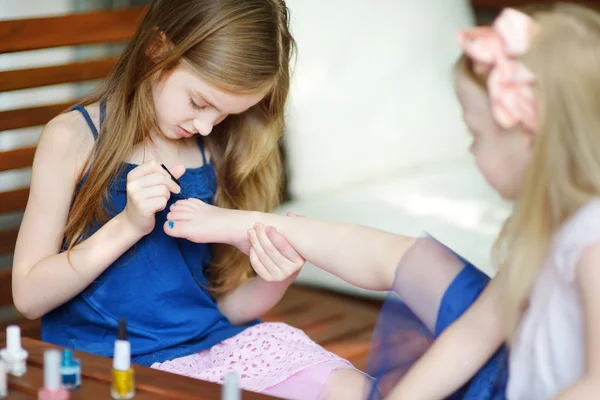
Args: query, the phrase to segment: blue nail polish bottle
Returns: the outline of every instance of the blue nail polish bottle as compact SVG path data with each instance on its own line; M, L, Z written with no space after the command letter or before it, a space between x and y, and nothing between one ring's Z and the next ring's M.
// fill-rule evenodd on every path
M79 387L81 383L81 365L79 360L73 358L72 353L70 349L64 349L62 355L61 371L62 385L65 388L71 390Z

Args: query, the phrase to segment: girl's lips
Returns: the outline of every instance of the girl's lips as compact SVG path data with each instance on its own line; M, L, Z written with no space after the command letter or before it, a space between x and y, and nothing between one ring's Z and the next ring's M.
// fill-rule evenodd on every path
M191 137L195 134L188 131L180 126L178 126L178 132L180 136L187 137Z

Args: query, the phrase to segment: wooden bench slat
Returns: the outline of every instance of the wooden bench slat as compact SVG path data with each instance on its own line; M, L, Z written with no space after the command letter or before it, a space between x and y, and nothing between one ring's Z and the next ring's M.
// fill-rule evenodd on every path
M473 8L477 11L498 11L505 7L516 7L531 3L531 1L527 0L472 0L471 3Z
M336 307L332 307L324 304L319 307L310 306L305 308L299 313L285 314L271 313L264 317L265 321L281 321L308 332L312 328L323 324L332 323L343 318L344 314L344 310L341 310Z
M375 321L367 321L359 319L359 317L354 315L348 314L346 318L334 322L329 324L322 324L308 331L307 334L316 342L322 345L327 345L350 335L362 334L367 328L372 330L375 325ZM376 321L377 314L374 311L374 317Z
M12 91L17 90L40 87L58 84L80 82L104 78L110 71L116 62L118 57L111 57L96 60L92 60L61 65L16 70L12 70L0 72L0 92Z
M281 301L272 309L275 312L281 312L285 313L289 309L295 309L299 307L306 307L310 302L310 298L306 296L305 290L301 285L294 284L289 287Z
M12 285L11 281L12 277L12 269L0 269L0 307L13 306L12 291Z
M54 117L67 109L75 103L73 102L67 102L69 103L64 103L41 106L19 109L0 111L0 131L19 129L24 128L44 125Z
M0 172L15 169L26 168L32 165L36 147L29 147L25 148L21 148L13 150L5 151L0 151Z
M349 361L357 368L363 371L366 370L372 335L372 329L368 329L363 332L345 339L333 342L324 346L325 349Z
M13 229L5 230L0 231L0 254L11 253L14 251L16 241L18 233L18 227Z
M29 193L29 188L24 188L12 191L6 192L0 192L0 214L18 211L24 210L28 199Z
M5 332L7 326L12 325L18 325L21 330L22 337L25 337L39 340L41 337L41 323L39 319L31 320L22 317L8 322L0 322L0 331Z
M110 11L103 11L80 13L54 17L37 18L0 21L0 54L21 51L52 48L57 47L87 44L108 43L122 42L130 39L146 11L146 7L131 7L125 9Z

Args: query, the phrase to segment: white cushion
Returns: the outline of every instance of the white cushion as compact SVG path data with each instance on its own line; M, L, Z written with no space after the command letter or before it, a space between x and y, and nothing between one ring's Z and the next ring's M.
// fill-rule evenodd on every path
M452 66L459 53L455 34L460 27L472 25L473 17L468 0L326 0L286 0L291 12L291 27L298 44L298 56L290 94L286 143L289 159L292 194L297 198L308 198L322 191L340 187L413 166L455 159L463 155L468 139L460 119L459 109L453 93Z
M322 196L294 201L283 205L278 212L283 214L287 211L313 218L362 224L402 234L417 235L427 232L448 245L490 275L494 274L490 259L490 251L495 238L510 209L508 204L501 200L487 185L470 160L416 171L409 171L405 174ZM354 294L381 297L381 293L360 290L325 272L307 263L298 278L297 282Z

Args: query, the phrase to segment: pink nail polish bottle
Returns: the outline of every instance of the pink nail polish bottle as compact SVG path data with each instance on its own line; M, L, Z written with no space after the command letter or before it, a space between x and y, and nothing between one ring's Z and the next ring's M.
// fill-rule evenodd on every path
M59 350L52 349L44 351L44 387L39 390L38 395L38 400L70 400L70 392L62 387L61 386L61 375L60 371L61 359L61 354Z

